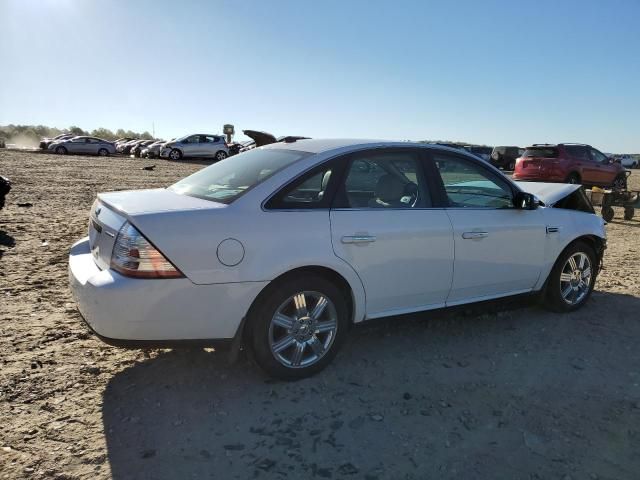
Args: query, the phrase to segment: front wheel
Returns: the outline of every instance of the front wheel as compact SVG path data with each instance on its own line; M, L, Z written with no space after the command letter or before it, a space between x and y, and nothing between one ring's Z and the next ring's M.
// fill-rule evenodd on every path
M67 154L67 150L66 148L62 146L58 146L55 150L55 153L60 155L64 155Z
M545 290L544 299L544 305L555 312L570 312L582 307L592 293L598 269L597 258L593 249L586 243L578 241L568 247L560 256L556 262L549 276Z
M509 162L508 166L508 170L511 171L515 170L515 160L513 160Z
M169 154L169 158L172 160L180 160L182 157L182 153L180 150L176 149L172 149Z
M226 152L222 151L218 151L215 156L215 160L218 161L224 160L228 156Z
M289 278L273 285L256 300L249 313L247 320L248 343L256 363L271 376L287 380L294 380L310 376L320 371L328 365L334 357L346 334L348 323L348 310L347 303L342 293L333 283L322 277L315 275L306 275Z
M98 151L98 155L101 156L108 156L109 154L108 150L104 148L100 148Z

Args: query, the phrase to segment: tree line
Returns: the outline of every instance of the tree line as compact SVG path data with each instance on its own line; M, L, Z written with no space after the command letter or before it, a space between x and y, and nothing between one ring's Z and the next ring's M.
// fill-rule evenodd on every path
M115 132L106 128L99 128L89 131L76 126L72 126L65 128L50 127L42 125L16 125L11 124L4 126L0 126L0 138L2 138L8 143L14 143L10 140L17 138L37 142L43 137L52 137L62 133L70 133L76 135L88 135L108 140L114 140L118 138L127 137L146 139L153 139L153 136L147 131L140 133L129 130L117 129Z

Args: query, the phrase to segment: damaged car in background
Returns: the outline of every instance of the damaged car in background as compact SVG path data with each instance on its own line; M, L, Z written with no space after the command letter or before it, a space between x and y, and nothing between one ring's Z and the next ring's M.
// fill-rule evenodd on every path
M333 360L351 325L377 318L443 308L523 294L535 294L548 309L567 313L583 307L591 295L606 246L605 223L596 215L579 185L516 183L482 159L460 150L429 144L349 140L299 140L270 144L215 163L165 189L100 193L91 210L89 235L72 246L68 263L71 289L83 317L96 334L109 344L131 347L196 345L238 348L243 344L260 367L275 378L298 379L319 372Z

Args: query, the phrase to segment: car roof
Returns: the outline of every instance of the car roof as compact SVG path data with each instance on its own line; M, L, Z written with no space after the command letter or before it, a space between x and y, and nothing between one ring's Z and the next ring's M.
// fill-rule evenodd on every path
M366 139L305 139L303 140L297 140L293 142L279 142L267 145L260 148L273 149L280 149L295 150L313 153L319 153L351 146L367 147L384 146L406 145L409 142L397 142L380 140ZM416 144L420 146L425 144Z
M315 154L336 150L349 151L370 148L397 147L414 147L453 152L461 154L465 154L475 159L476 157L463 149L459 149L437 144L421 142L399 141L368 139L306 139L290 142L280 142L267 145L259 148L272 149L282 149L302 151Z

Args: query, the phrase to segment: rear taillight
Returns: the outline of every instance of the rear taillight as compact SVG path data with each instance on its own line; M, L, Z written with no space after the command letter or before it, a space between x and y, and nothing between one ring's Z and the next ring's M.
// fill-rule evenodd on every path
M134 227L129 222L125 222L118 233L115 241L110 264L111 268L121 274L129 277L144 278L174 278L183 277L183 274L170 262Z

